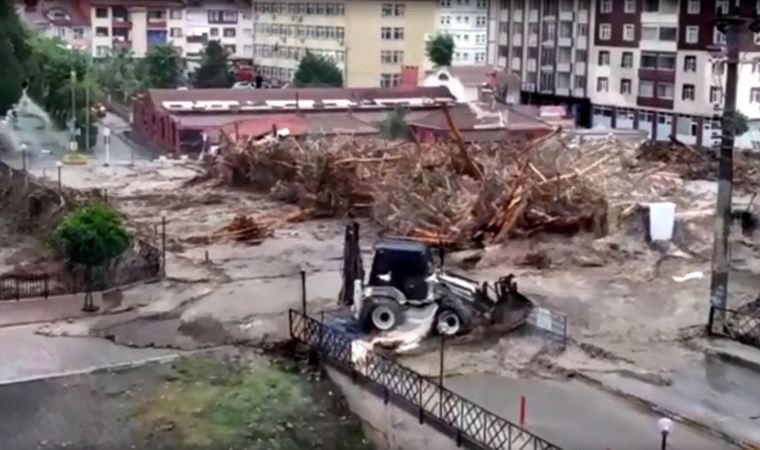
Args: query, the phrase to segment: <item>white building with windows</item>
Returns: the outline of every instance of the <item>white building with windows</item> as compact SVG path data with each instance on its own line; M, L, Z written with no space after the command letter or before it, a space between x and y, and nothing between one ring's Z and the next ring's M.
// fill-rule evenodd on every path
M439 4L436 20L437 27L436 31L446 33L452 36L455 46L452 65L485 65L487 61L488 8L489 0L438 0Z

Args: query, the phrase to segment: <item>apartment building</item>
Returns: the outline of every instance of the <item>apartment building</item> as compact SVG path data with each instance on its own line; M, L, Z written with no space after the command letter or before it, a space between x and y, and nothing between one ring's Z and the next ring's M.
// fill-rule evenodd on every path
M179 49L182 55L190 60L199 59L200 53L209 40L218 40L229 51L232 58L251 58L253 49L250 3L236 0L79 0L79 8L89 19L93 35L91 48L94 57L104 57L121 48L132 50L135 56L143 57L151 46L170 43Z
M521 79L523 101L529 103L565 104L575 114L581 124L588 124L590 120L590 109L588 100L589 56L592 41L589 35L592 21L592 9L589 0L502 0L491 2L488 44L489 63L505 69Z
M253 59L258 70L265 78L286 82L291 80L301 58L308 52L331 57L344 72L344 84L349 87L391 87L401 85L403 76L419 81L428 65L425 53L425 42L435 30L437 0L406 0L389 2L366 0L340 0L329 2L298 2L275 0L253 0Z
M489 0L439 0L439 6L437 12L437 31L451 35L455 44L452 66L468 65L486 65L488 21L488 8Z
M596 4L589 88L593 109L593 126L644 130L654 140L667 140L672 136L686 143L709 146L718 142L725 67L721 49L725 47L725 37L714 26L717 13L728 10L730 0L597 0ZM760 118L760 37L747 30L741 38L737 108L752 120ZM739 148L760 148L760 137L754 129L736 141ZM742 15L750 18L756 2L742 1Z
M44 0L46 1L30 2L17 4L17 11L20 18L26 25L51 38L59 38L72 48L85 50L89 48L91 41L89 22L81 12L73 0Z

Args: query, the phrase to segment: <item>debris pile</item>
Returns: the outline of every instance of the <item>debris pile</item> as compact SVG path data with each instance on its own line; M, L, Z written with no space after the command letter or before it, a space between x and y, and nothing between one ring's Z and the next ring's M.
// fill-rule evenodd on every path
M391 233L416 237L431 243L468 245L474 243L499 242L513 236L528 236L541 232L575 233L582 230L606 233L609 204L607 189L611 179L619 183L629 161L635 158L636 145L609 140L603 145L583 146L553 133L528 144L498 143L466 146L461 143L418 144L367 138L341 137L300 142L293 139L265 143L245 142L229 142L223 145L209 173L231 184L247 184L269 192L276 199L301 206L311 218L350 214L369 216ZM631 186L622 186L629 196Z
M213 237L226 236L238 241L252 243L260 243L267 237L271 236L273 232L271 228L266 224L260 222L246 215L237 215L226 226L222 227Z

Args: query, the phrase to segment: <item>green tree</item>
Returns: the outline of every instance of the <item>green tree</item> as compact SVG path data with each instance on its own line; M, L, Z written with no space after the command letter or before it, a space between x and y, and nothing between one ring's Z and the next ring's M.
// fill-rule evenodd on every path
M734 131L736 137L740 136L744 134L749 130L748 119L746 115L739 111L732 112L734 113L727 112L723 113L727 116L729 126L734 126Z
M438 33L426 43L426 53L430 61L437 67L446 66L450 67L454 51L454 41L451 35L444 33Z
M53 232L53 242L70 261L90 267L98 266L122 254L129 246L131 242L131 235L126 229L119 215L108 205L104 203L99 203L77 209L67 214Z
M105 59L97 65L97 82L110 94L118 97L120 101L125 102L134 94L140 90L145 86L145 76L144 71L145 65L139 60L135 59L131 51L127 49L120 49Z
M15 12L14 3L9 1L0 1L0 65L2 72L0 76L0 114L4 114L11 106L19 100L22 90L22 83L26 78L26 62L29 56L29 50L26 44L26 35Z
M343 84L343 77L340 69L331 58L307 52L303 58L301 59L293 80L294 84L299 87L341 87Z
M380 134L386 139L406 139L409 135L409 128L404 119L405 112L402 108L398 107L392 111L388 112L383 121L379 123Z
M193 86L197 88L228 88L232 86L234 82L234 76L229 69L227 52L216 39L208 42L202 56L201 64L192 75Z
M148 51L145 58L145 82L148 88L173 89L177 87L182 77L183 65L182 59L177 49L169 44L152 46Z

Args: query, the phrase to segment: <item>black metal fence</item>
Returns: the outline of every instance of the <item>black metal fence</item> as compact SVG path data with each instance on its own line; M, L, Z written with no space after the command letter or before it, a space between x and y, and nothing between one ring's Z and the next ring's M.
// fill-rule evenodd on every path
M295 310L289 310L290 334L292 338L305 344L318 352L323 359L353 376L370 382L372 386L381 392L386 402L393 399L406 409L417 414L420 422L428 421L457 440L457 445L467 443L478 448L500 450L561 450L557 446L464 398L440 385L437 381L431 380L387 358L372 351L337 329L332 328Z
M18 300L26 298L47 298L56 296L83 293L87 291L87 280L84 273L77 273L73 274L13 275L0 275L0 300ZM128 267L128 276L121 279L112 279L96 276L92 277L90 288L93 291L99 291L127 284L134 281L150 279L160 276L161 268L158 262Z
M722 336L742 343L760 348L760 310L754 313L748 312L742 312L730 309L711 306L708 324L708 334L712 336Z
M568 336L567 316L559 312L541 307L533 307L526 320L526 323L548 337L559 345L564 350L567 344Z

